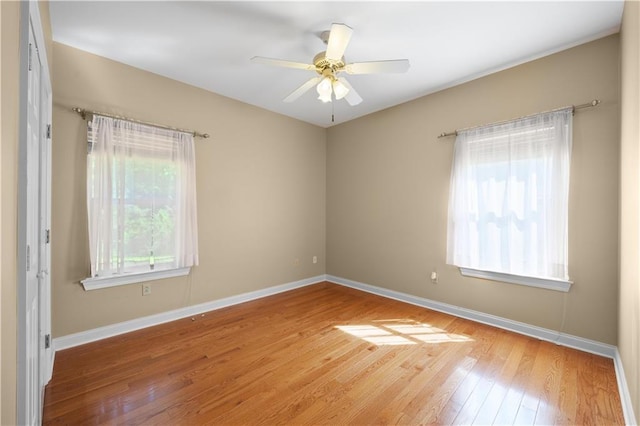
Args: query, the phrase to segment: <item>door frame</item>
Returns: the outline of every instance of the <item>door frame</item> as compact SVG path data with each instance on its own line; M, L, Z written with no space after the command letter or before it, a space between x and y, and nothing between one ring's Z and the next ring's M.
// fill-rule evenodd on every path
M27 279L27 232L26 214L27 208L27 145L29 58L29 33L33 30L35 42L39 49L41 66L41 87L48 92L48 105L43 105L44 99L41 95L40 106L41 117L50 125L52 110L51 99L52 95L51 80L44 36L38 2L33 0L21 2L19 47L20 55L19 116L17 208L17 361L16 411L18 424L25 424L30 417L27 411L29 398L36 392L40 395L35 399L40 402L38 420L42 420L42 411L44 387L51 377L54 353L52 346L43 351L38 350L38 389L32 389L27 382L27 360L30 354L27 353L26 331L27 297L26 287ZM42 335L51 333L51 313L49 259L47 254L44 265L38 265L38 272L42 277L39 284L39 309L38 334ZM30 178L38 179L41 191L38 195L38 205L42 204L43 195L47 201L43 207L49 211L38 211L38 218L45 217L45 226L50 230L50 193L42 195L42 191L50 191L51 171L51 159L50 146L43 150L45 144L50 144L45 135L45 143L40 145L39 154L39 176ZM40 238L39 247L33 249L32 254L48 253L51 247ZM43 161L49 162L42 176ZM45 243L47 247L41 248Z

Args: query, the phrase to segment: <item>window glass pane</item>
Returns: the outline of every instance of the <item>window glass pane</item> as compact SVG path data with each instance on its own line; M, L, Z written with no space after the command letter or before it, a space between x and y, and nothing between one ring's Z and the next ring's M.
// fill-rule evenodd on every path
M157 269L160 268L172 267L175 263L176 232L175 228L175 224L177 220L176 213L177 194L176 181L177 176L176 163L168 160L164 160L155 162L154 185L154 205L152 221L152 238L151 249L153 256L150 263Z
M174 266L175 260L175 244L176 174L176 163L170 160L147 157L128 157L125 161L124 208L124 238L123 242L124 258L124 271L132 271L164 269ZM119 202L116 195L113 202ZM115 222L114 227L120 226Z

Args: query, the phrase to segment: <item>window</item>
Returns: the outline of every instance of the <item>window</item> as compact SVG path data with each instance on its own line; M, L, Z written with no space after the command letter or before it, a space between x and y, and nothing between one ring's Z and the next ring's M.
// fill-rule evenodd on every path
M98 288L188 273L190 267L198 264L194 142L191 134L149 126L124 120L95 115L88 126L87 191L91 278L82 281L86 289Z
M568 273L568 199L570 158L572 138L572 108L562 110L459 132L455 144L449 203L447 263L458 266L465 275L568 291L570 284Z

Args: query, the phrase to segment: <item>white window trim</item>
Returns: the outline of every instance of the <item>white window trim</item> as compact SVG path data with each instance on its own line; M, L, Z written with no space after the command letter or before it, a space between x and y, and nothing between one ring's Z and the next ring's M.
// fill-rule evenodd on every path
M497 281L546 289L564 292L569 292L571 285L574 283L571 281L543 278L529 277L495 272L478 270L459 267L460 271L463 276L466 276Z
M174 277L184 276L189 274L191 270L191 267L186 267L184 268L171 269L156 271L152 271L140 273L132 273L102 277L90 277L81 281L85 291L107 288L123 285Z

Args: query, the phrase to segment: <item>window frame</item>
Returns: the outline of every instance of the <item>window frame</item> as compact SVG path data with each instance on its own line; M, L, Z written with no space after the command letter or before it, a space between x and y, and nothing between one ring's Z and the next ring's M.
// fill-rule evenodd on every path
M447 257L447 263L457 267L463 276L533 287L564 292L568 292L574 282L567 278L563 279L551 277L542 277L531 275L519 275L514 273L469 267L455 264L450 256L455 256L451 250L450 244L452 240L449 234L452 223L451 210L448 214ZM562 113L568 113L573 114L573 108L564 108L559 110L534 115L493 125L483 126L473 129L488 129L492 127L513 123L545 114ZM570 170L570 159L572 142L571 117L566 124L568 124L568 166L567 171ZM568 227L568 203L564 210L567 225ZM566 178L567 192L569 187L568 174ZM451 185L455 185L453 184L454 169L452 169L452 178ZM568 259L565 257L565 265L568 265ZM454 155L453 166L454 168L456 158ZM453 194L450 189L449 198ZM507 137L512 137L510 132ZM514 132L517 137L518 131ZM497 158L491 161L498 161Z
M90 277L80 281L86 291L106 288L130 284L142 283L143 282L189 275L192 267L184 267L182 268L177 268L154 271L131 273L124 273L115 275L100 277Z
M90 276L80 281L85 290L93 290L162 279L189 275L192 267L198 265L197 242L197 238L195 238L194 257L175 257L175 255L180 256L180 252L174 252L174 259L170 262L150 263L150 269L140 268L136 266L127 268L130 270L114 269L108 269L102 272L98 271L94 273L94 268L92 265ZM157 152L165 152L164 157L160 155L159 159L166 158L167 153L175 157L175 149L166 144L181 143L193 143L194 140L184 139L184 135L192 136L186 132L165 128L161 128L121 118L105 116L99 116L115 122L124 123L120 125L135 126L127 131L135 136L126 136L136 138L135 143L138 143L137 148L144 150L157 150L153 145L157 140L149 139L150 135L158 134L160 144ZM182 159L188 163L182 163L181 167L186 169L179 169L176 185L180 186L189 185L195 185L195 158L193 150L193 145L191 145L191 153ZM87 124L89 149L87 153L87 176L88 182L87 195L92 201L96 195L90 195L92 186L89 185L89 180L93 173L89 174L89 168L93 169L93 163L89 156L92 155L92 144L96 143L95 134L93 130L93 120L97 114L94 113L92 119ZM186 229L190 229L189 227L197 229L197 219L193 218L191 222L174 221L174 225L182 229L186 225ZM121 139L110 143L107 147L122 146L124 150L131 149L122 144L125 139ZM114 156L113 162L115 168L118 161L124 161L124 157L120 157ZM140 156L141 159L152 159L154 155L152 151L150 156ZM195 198L186 202L194 207L196 204ZM138 142L138 136L147 140L141 144ZM133 151L129 151L125 156L135 155ZM193 192L192 197L195 197L195 186ZM175 190L185 192L183 187L181 191L179 188ZM188 211L182 214L189 215ZM181 242L176 240L175 245ZM193 158L189 164L189 158ZM154 254L150 254L152 260ZM128 205L125 201L123 206ZM123 209L122 214L126 214ZM92 213L89 209L88 214ZM118 175L114 174L114 178Z
M541 278L504 273L474 269L462 267L457 267L463 276L502 282L551 290L554 290L568 293L573 283L573 281L568 280L558 280L547 278Z

